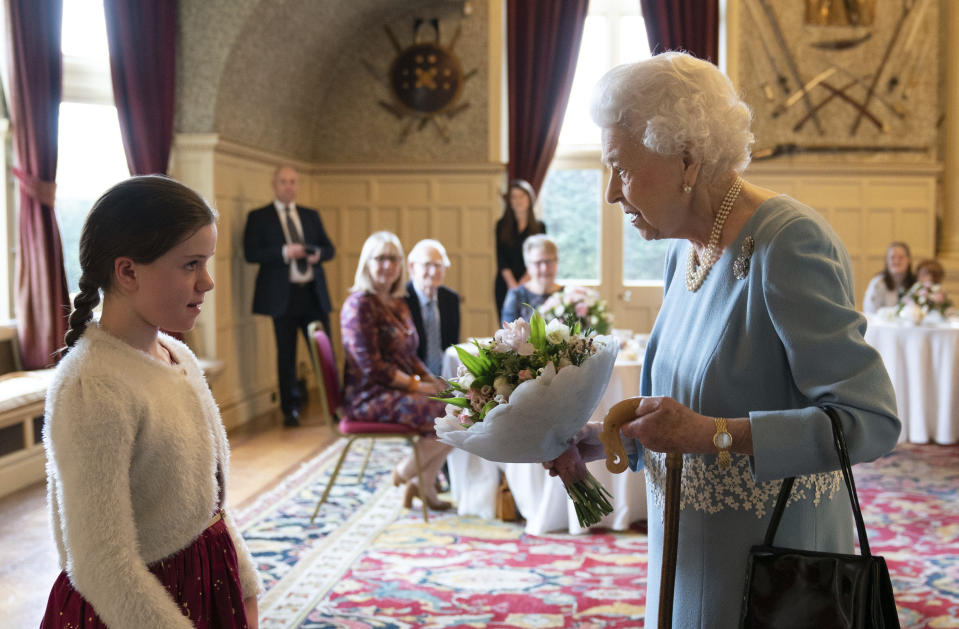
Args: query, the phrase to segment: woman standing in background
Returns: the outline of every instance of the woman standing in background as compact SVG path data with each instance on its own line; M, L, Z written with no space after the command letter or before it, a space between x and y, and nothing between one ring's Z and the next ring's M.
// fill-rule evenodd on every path
M497 275L494 284L498 323L502 320L502 310L507 291L516 287L528 280L523 254L523 243L528 236L547 232L545 224L536 218L533 211L536 195L530 183L521 179L515 179L510 182L507 193L504 198L504 212L495 227L497 260Z

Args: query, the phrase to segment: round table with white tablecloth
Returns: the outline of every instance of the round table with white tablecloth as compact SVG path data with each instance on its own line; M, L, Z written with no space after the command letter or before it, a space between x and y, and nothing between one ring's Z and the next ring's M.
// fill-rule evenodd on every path
M559 478L553 477L538 463L501 463L489 461L455 448L447 458L450 477L451 494L460 515L474 515L489 519L495 517L495 503L501 473L505 476L518 510L526 520L526 533L538 535L553 531L567 530L571 533L583 532L577 521L574 508ZM594 477L611 492L614 511L594 526L618 530L627 530L631 523L646 518L645 474L627 471L620 474L612 474L606 469L604 460L590 462L587 466ZM638 394L642 363L638 361L618 361L614 367L610 384L590 420L601 421L610 407L618 401ZM454 377L460 362L453 346L445 352L442 373L445 378ZM465 350L473 346L464 344Z
M959 324L947 322L916 325L897 319L874 316L869 318L865 339L880 352L896 393L898 411L903 427L899 442L954 444L959 442Z

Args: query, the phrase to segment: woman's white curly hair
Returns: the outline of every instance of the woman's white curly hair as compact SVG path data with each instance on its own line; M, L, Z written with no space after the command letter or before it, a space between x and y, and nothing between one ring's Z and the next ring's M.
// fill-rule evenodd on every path
M685 152L702 161L701 174L707 182L732 170L741 173L750 162L750 146L755 139L750 130L752 111L738 95L729 79L712 64L682 52L665 52L642 61L615 67L605 74L595 86L591 106L591 115L595 123L604 128L619 126L652 151L662 155L676 155Z

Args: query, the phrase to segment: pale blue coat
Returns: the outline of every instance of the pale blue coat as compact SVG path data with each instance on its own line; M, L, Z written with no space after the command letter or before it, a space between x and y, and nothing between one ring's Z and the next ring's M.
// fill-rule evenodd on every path
M731 470L719 470L715 455L685 455L673 627L719 629L737 627L741 604L747 551L762 542L781 478L798 475L790 504L787 508L775 544L824 551L852 552L853 542L851 510L838 468L829 419L817 405L831 404L840 412L853 463L872 460L893 449L900 431L892 385L877 352L862 339L867 321L856 311L850 257L836 234L819 214L787 196L777 196L761 204L694 294L684 286L689 242L674 240L666 256L664 301L653 328L643 367L641 395L670 396L695 411L712 417L750 417L754 456L733 455ZM637 444L639 454L630 458L631 468L646 470L649 513L649 565L645 627L656 627L661 564L664 455L647 451ZM746 278L737 280L732 269L746 235L756 241Z

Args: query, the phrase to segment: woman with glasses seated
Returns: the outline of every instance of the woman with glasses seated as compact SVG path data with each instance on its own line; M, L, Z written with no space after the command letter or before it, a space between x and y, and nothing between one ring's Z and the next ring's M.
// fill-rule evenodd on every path
M434 417L445 415L445 403L429 399L447 388L443 381L432 376L417 354L419 339L410 311L404 298L406 281L403 249L396 234L381 230L368 237L362 249L351 293L344 302L340 315L341 333L345 354L343 410L353 421L398 423L413 426L421 435L417 447L422 470L423 488L418 485L415 459L411 454L394 469L392 477L394 485L406 484L404 505L411 508L413 498L423 499L432 510L447 510L451 504L438 499L434 481L451 447L435 440Z
M510 323L520 318L529 321L532 314L531 308L538 308L551 295L563 287L555 283L558 266L558 251L556 243L545 234L537 234L526 239L523 244L523 256L529 278L526 282L508 291L504 302L502 320Z

